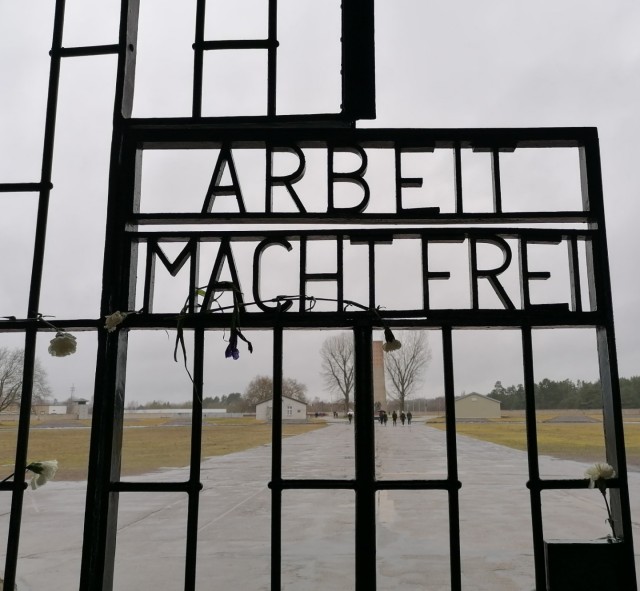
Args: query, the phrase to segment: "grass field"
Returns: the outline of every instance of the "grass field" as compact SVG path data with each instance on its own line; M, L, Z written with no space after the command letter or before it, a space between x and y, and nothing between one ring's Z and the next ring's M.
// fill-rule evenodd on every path
M540 422L536 424L539 455L547 455L564 459L572 459L593 463L605 460L603 429L601 423L549 423ZM521 450L526 450L526 427L522 418L518 421L513 417L509 417L504 420L496 420L484 423L458 423L455 430L459 434ZM640 423L628 423L624 425L627 460L629 467L638 470L640 469ZM428 422L433 427L445 430L444 421Z
M152 419L126 422L123 439L122 474L127 476L154 471L161 468L187 466L189 462L191 428L187 425L174 425L170 419ZM31 429L29 448L29 461L57 459L60 465L56 480L86 480L90 432L90 428L44 429ZM271 442L271 425L259 422L253 419L212 419L204 421L201 452L203 458L222 455L263 445ZM5 424L0 427L0 480L11 473L15 451L16 430ZM288 437L301 434L325 426L321 423L293 424L283 426L283 436Z
M126 476L149 472L163 468L187 466L189 462L191 430L189 426L164 418L127 420L123 439L122 474ZM30 435L29 460L57 459L60 465L57 480L86 480L90 430L88 421L73 421L83 428L49 429L32 429ZM602 423L544 423L559 413L539 413L537 427L539 453L565 459L573 459L593 463L605 460ZM271 443L271 426L252 419L215 418L204 420L201 454L203 458L227 454ZM455 430L459 434L521 450L526 450L526 434L523 414L511 414L503 418L481 423L458 423ZM0 423L0 479L11 473L15 451L16 424ZM625 423L625 437L628 466L632 469L640 470L640 422ZM324 426L324 422L284 425L284 436L288 437L304 433ZM428 424L432 427L445 430L444 419L431 419ZM597 412L591 418L602 420Z

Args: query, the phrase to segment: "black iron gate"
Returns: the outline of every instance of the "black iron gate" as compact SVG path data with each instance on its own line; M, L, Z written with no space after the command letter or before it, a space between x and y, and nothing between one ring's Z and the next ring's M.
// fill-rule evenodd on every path
M336 114L281 116L276 109L277 9L275 0L269 2L268 39L235 41L204 39L205 0L197 2L192 117L142 120L131 117L137 41L138 1L123 0L119 44L106 46L62 48L64 1L57 0L43 170L39 183L0 184L0 191L34 191L40 195L28 318L4 320L2 330L25 333L25 368L15 473L23 475L26 464L36 336L47 328L38 315L49 194L60 59L78 55L118 54L118 64L100 320L64 320L67 330L90 329L98 331L98 352L80 589L112 589L119 493L183 492L188 495L184 589L195 589L202 429L202 395L205 332L233 328L233 313L241 315L243 329L269 330L273 336L274 418L270 490L272 495L271 588L281 588L281 502L283 489L346 489L355 491L355 578L357 590L375 590L376 523L375 494L382 490L442 490L448 494L451 589L461 590L461 574L458 495L462 485L457 470L453 332L470 328L509 328L521 331L526 400L527 446L536 586L542 590L546 584L541 494L544 490L585 488L587 481L541 479L538 466L532 332L539 328L582 327L596 329L608 460L619 476L609 482L616 531L623 533L629 589L635 589L634 559L616 358L597 133L593 128L424 130L355 128L356 119L375 117L373 62L373 0L342 1L343 69L342 111ZM355 479L284 479L281 472L283 331L296 328L347 329L353 332L355 359ZM447 478L382 481L375 476L372 383L372 331L384 328L439 328L442 335L447 436ZM131 330L177 329L192 332L193 412L189 477L185 482L123 482L120 477L128 335ZM578 151L583 205L577 210L516 211L502 198L500 156L518 150L572 148ZM202 65L204 51L262 48L268 52L268 86L266 115L234 119L202 117ZM209 187L203 187L202 208L175 212L140 211L140 194L144 155L154 150L211 149L217 154ZM410 240L420 248L421 301L410 309L379 301L376 291L376 245ZM448 151L455 176L453 207L408 207L404 202L405 189L422 186L424 180L403 174L405 154ZM453 309L434 306L430 297L431 282L449 279L449 273L429 267L429 247L449 243L466 243L469 255L470 307ZM532 244L565 245L569 257L570 303L533 304L529 283L548 278L548 273L529 269L528 249ZM490 153L494 202L485 211L468 211L462 179L462 154L470 151ZM297 294L264 297L261 290L261 256L272 247L296 251L291 265L300 289ZM154 312L154 277L158 260L172 276L188 264L189 282L186 307L180 315ZM368 301L356 308L344 297L343 250L353 244L368 247ZM4 577L7 585L15 579L25 477L16 475L15 481L0 484L0 491L13 495ZM257 151L264 156L264 199L259 207L247 205L235 161L242 151ZM301 198L295 187L305 176L309 151L323 153L323 184L309 201ZM332 242L336 253L334 271L314 274L306 265L307 246L319 240ZM372 207L372 154L383 152L392 165L378 174L391 176L393 189ZM234 245L253 244L251 289L238 283ZM198 285L201 244L218 244L218 254L207 286ZM316 312L308 308L318 281L333 286L335 309ZM142 305L117 332L104 331L104 317L118 311L134 311L142 293ZM520 302L506 291L500 276L508 267L517 267ZM478 248L488 244L503 256L503 263L489 268L478 259ZM272 162L284 151L297 162L292 173L276 175ZM209 314L214 293L230 294L234 304L221 311ZM484 307L478 285L486 282L502 306ZM282 188L290 208L277 209L272 198L274 187ZM346 184L355 186L358 197L345 204L339 192ZM162 247L169 242L183 247L177 258L171 262ZM346 152L358 163L348 170L335 162ZM230 269L232 282L220 281L222 267ZM517 244L517 263L511 246Z

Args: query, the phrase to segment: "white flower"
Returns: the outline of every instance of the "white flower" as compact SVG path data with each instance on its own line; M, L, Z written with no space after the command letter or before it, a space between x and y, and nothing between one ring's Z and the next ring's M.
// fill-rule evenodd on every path
M608 516L607 521L612 529L612 536L608 537L614 540L618 539L615 529L615 523L611 513L610 507L607 498L607 487L606 480L616 477L616 473L613 467L607 463L596 463L585 471L585 477L590 479L588 487L591 488L597 487L603 496Z
M63 332L57 332L56 337L50 341L48 351L52 356L59 357L66 356L75 353L77 346L76 337L69 333Z
M596 486L601 490L606 489L606 485L604 481L615 477L616 473L613 467L606 463L596 463L585 471L585 477L590 479L589 488L593 488Z
M385 342L382 346L384 352L391 352L397 350L401 348L401 342L396 339L393 333L388 327L384 329Z
M34 490L43 485L54 477L58 469L58 464L57 460L50 460L52 461L34 462L29 464L25 469L32 471L35 475L31 481L31 486Z
M105 317L105 327L108 332L114 332L117 326L121 324L127 316L127 312L123 313L119 311L117 311L112 314Z
M397 340L394 339L393 341L383 343L382 347L385 352L391 352L397 350L401 348L401 342Z

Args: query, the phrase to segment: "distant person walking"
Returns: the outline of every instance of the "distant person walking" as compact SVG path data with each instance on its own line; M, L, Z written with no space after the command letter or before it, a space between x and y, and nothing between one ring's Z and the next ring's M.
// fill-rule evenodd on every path
M412 414L410 410L407 414L407 421L408 425L411 425L412 418Z
M350 425L352 423L353 417L353 412L348 410L347 417Z
M405 411L401 411L400 418L402 424L404 427L406 416L404 412Z
M383 422L384 426L386 426L388 421L388 416L386 411L383 411Z
M398 416L396 411L394 410L392 413L392 420L393 426L396 426L397 422L397 420Z

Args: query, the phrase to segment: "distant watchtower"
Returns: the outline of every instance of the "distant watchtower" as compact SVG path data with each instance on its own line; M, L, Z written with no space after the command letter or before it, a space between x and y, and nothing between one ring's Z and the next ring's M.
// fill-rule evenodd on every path
M373 359L373 394L374 408L386 409L387 404L385 378L384 373L384 356L382 347L383 341L372 341L373 351L372 355Z

